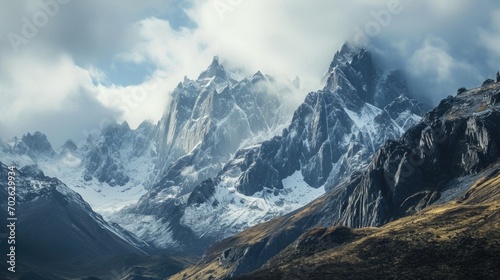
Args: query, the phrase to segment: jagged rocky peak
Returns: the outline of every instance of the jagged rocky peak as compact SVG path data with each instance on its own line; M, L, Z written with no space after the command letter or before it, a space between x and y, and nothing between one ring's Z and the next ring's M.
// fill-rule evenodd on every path
M193 92L197 90L197 84L195 80L190 79L186 76L184 76L183 81L178 84L176 88L172 91L172 96L174 99L177 95L181 94L188 95L193 95Z
M358 48L347 43L343 46L341 51L336 53L327 73L326 79L325 90L340 92L344 99L349 99L358 98L362 101L375 105L374 99L375 95L378 77L377 70L372 60L370 52L364 48Z
M113 123L107 126L103 129L102 134L105 138L106 141L119 141L123 140L123 136L127 133L131 131L131 129L127 122L126 121L121 124L115 123Z
M122 186L129 182L130 178L126 173L124 169L124 161L125 155L122 155L120 150L124 141L129 140L132 131L127 122L121 123L123 124L112 123L103 128L100 136L96 139L89 139L87 142L87 152L84 160L85 168L83 176L85 181L90 181L95 177L100 183L105 182L113 187L118 185Z
M14 147L14 151L20 154L25 154L33 158L37 158L41 156L51 157L56 154L47 138L45 134L38 131L32 134L30 133L25 134L20 141L16 141Z
M198 80L204 79L208 79L216 77L221 79L226 80L227 78L226 72L224 68L219 62L219 57L215 55L210 65L206 70L202 72L198 78Z
M208 69L202 72L196 82L186 79L172 92L172 98L158 127L156 139L160 161L157 165L156 172L157 181L169 172L169 169L175 165L177 160L186 155L192 153L195 158L191 164L197 166L204 157L206 161L210 156L217 163L212 166L221 166L229 157L244 141L253 142L252 137L273 131L278 125L282 125L286 120L287 111L281 108L281 103L274 83L265 75L259 71L251 77L240 79L229 78L234 73L225 70L219 61L219 57L215 57ZM203 147L203 153L194 151Z
M350 63L355 55L359 54L361 52L366 52L366 49L359 47L358 47L353 44L346 42L341 48L341 50L336 52L328 70L327 75L331 73L335 67L336 67Z
M138 126L136 130L139 131L145 131L150 132L154 129L155 125L151 120L145 120Z
M357 111L362 104L360 101L373 105L381 109L387 109L389 114L394 118L402 114L405 110L412 114L420 116L424 113L425 107L422 101L417 101L409 89L406 80L405 74L400 69L386 69L382 67L374 61L369 49L355 46L347 42L338 53L336 53L325 78L325 90L327 90L338 93L342 100L350 110ZM410 128L398 122L404 129Z

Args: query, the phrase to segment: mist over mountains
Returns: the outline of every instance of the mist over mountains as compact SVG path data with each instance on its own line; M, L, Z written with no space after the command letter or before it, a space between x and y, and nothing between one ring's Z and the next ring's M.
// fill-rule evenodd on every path
M498 159L498 132L494 125L498 117L498 84L493 81L444 100L431 111L427 98L414 91L402 69L386 68L390 63L380 63L377 51L347 42L334 54L320 88L308 93L300 105L294 108L289 101L300 88L300 78L284 82L259 71L249 77L227 70L216 56L195 81L185 77L173 90L162 118L156 124L146 121L133 130L126 122L109 124L80 143L69 140L56 150L42 132L33 132L0 143L0 152L3 174L13 164L18 170L19 237L25 241L18 251L27 261L20 265L21 273L42 279L65 279L94 276L100 279L163 279L170 276L181 279L238 277L261 271L281 271L280 258L299 262L304 255L292 252L291 246L307 243L306 248L319 253L317 237L309 231L318 226L328 228L340 225L355 228L378 227L436 205L456 200L484 175L492 178ZM337 241L334 229L333 241L342 244L369 235L371 231L347 231L348 238ZM68 267L76 268L70 274L64 270ZM202 256L202 261L187 267Z
M379 26L367 45L376 57L383 57L389 69L401 69L408 74L408 82L413 92L427 96L435 105L450 92L461 86L474 87L497 70L499 27L497 20L499 7L495 0L484 0L479 4L465 0L421 1L392 1L380 0L345 3L341 1L316 0L312 3L296 0L256 1L221 1L228 5L221 15L213 1L177 1L153 0L146 3L123 3L113 0L104 3L94 0L61 4L56 14L42 27L37 27L36 35L20 46L16 54L7 34L13 33L23 36L22 29L26 20L33 23L33 16L45 13L42 6L50 0L34 0L29 3L14 1L1 10L0 67L1 99L7 101L0 104L0 137L5 141L30 131L43 131L57 149L70 137L78 143L86 135L82 131L93 131L104 118L126 120L134 130L147 118L155 122L161 119L171 91L186 76L195 78L206 68L214 55L219 54L228 71L238 68L248 75L252 75L259 70L276 77L285 73L292 79L297 75L301 77L302 92L297 106L307 93L322 88L321 79L331 60L333 52L368 26ZM399 11L380 23L375 15L388 11L388 4L399 3Z

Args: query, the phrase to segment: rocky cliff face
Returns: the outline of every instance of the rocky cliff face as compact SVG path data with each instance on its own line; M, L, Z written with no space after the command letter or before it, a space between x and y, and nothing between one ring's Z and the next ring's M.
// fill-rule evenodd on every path
M196 185L210 177L214 177L223 165L238 148L246 144L251 144L268 135L272 135L283 125L287 122L288 115L286 107L280 99L291 93L291 89L283 88L271 79L258 72L252 77L238 81L232 78L215 57L208 69L201 73L197 80L190 80L186 78L172 93L172 101L159 124L156 136L157 150L159 155L156 170L155 191L169 191L171 195L184 194L191 192Z
M153 149L154 145L151 140L156 130L155 126L148 122L143 122L137 129L132 130L126 122L120 125L118 124L110 124L104 127L99 135L89 135L87 142L81 149L72 151L64 148L61 153L67 152L80 154L82 158L82 164L84 165L83 178L86 181L90 181L95 178L98 182L107 184L112 187L119 186L124 186L132 180L135 181L134 185L141 183L145 186L151 184L152 179L150 175L137 172L141 169L149 170L153 168L153 160L156 156ZM144 166L139 167L135 166L139 164Z
M204 263L216 263L223 275L240 275L257 269L273 256L277 254L308 229L314 226L328 227L338 225L353 227L379 226L432 205L449 201L458 197L471 186L472 182L487 174L489 169L499 162L500 129L495 124L500 118L500 107L490 100L500 92L500 84L493 84L474 89L455 97L449 97L441 102L437 107L425 115L420 123L406 132L400 140L390 140L379 149L363 172L354 176L348 181L333 188L332 192L314 201L300 210L243 232L214 245L207 252ZM195 274L204 271L204 265L194 268Z
M245 159L240 166L226 166L225 170L239 169L246 177L251 176L253 168L262 168L263 162L269 166L271 179L277 172L279 179L286 178L299 169L306 183L315 188L325 185L335 185L366 165L370 156L388 139L397 139L406 128L416 124L420 118L418 114L422 114L422 105L408 96L408 91L399 71L383 71L374 66L369 51L345 45L341 51L336 54L328 72L326 84L323 90L310 93L295 112L290 126L284 130L280 138L275 138L262 144L258 151L252 151L240 157ZM236 188L248 194L254 194L256 190L248 189L244 183ZM267 184L267 188L281 188L280 184Z

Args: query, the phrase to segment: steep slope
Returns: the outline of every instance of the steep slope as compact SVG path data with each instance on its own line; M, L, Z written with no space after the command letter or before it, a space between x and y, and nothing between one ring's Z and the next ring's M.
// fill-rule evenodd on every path
M96 211L106 216L129 204L136 202L146 191L146 187L152 179L151 174L154 167L151 138L155 127L146 121L134 130L130 129L127 123L105 125L99 133L90 133L85 143L78 145L70 139L56 153L44 134L37 132L33 134L28 133L20 139L14 139L8 143L4 143L0 153L0 159L7 164L20 167L30 165L37 165L48 175L62 180L69 187L80 194L92 207Z
M112 124L106 126L98 137L94 139L90 137L81 152L84 156L83 162L85 169L83 176L85 181L91 181L95 178L100 183L106 182L110 187L120 186L124 186L132 180L139 182L143 182L144 186L148 184L147 169L143 172L137 172L133 165L144 165L148 162L144 160L137 162L133 159L147 156L151 145L150 140L155 127L151 124L144 121L136 130L131 130L126 122L120 125ZM67 149L65 144L63 147L63 152L69 153L72 149Z
M37 131L32 134L28 133L24 135L20 139L16 137L7 142L3 142L0 138L0 158L4 163L17 166L22 166L34 164L39 161L47 161L57 156L57 154L48 140L46 135L38 131Z
M15 207L16 227L16 244L17 272L24 273L33 270L59 271L70 275L69 267L76 267L81 264L99 258L117 255L134 254L139 258L148 255L142 250L150 248L147 244L115 224L109 224L98 214L94 212L86 202L75 192L71 190L58 179L45 176L42 171L35 166L25 166L16 172L15 181L15 187L16 203ZM7 166L0 162L0 174L3 179L0 183L2 198L7 198ZM7 242L7 229L4 225L0 231L2 248L6 250ZM0 212L5 222L7 215L7 199L2 199Z
M199 250L212 242L229 236L249 227L287 213L299 208L328 191L333 185L348 178L355 172L367 166L370 157L382 143L389 139L399 139L405 128L417 124L422 105L409 97L405 83L400 71L384 71L373 64L370 53L365 49L352 47L347 44L336 54L328 72L324 89L308 94L305 100L294 113L291 124L284 129L281 136L238 150L215 177L197 176L197 180L206 179L197 185L192 185L193 191L172 193L172 185L176 185L174 176L168 176L148 192L136 206L122 211L123 216L113 219L157 246L181 246ZM140 232L134 222L141 214L157 221L153 232ZM212 148L222 145L227 147L231 146L224 138L216 137L210 142ZM194 173L193 169L185 170L190 161L191 157L181 164L184 169L174 168L175 174ZM226 130L223 134L227 136L235 133ZM183 181L183 184L193 184L197 181ZM263 79L257 73L254 79ZM203 153L209 147L198 150ZM248 99L248 93L241 96ZM231 107L223 111L229 112Z
M337 225L352 227L380 226L401 217L412 214L433 204L445 203L458 197L480 178L489 174L481 174L499 162L500 154L500 130L496 124L500 118L500 106L498 102L500 93L500 84L493 84L474 89L455 97L448 97L426 115L418 125L409 129L399 141L389 141L380 148L364 171L354 176L348 181L333 188L332 192L321 197L301 209L284 216L259 225L215 244L207 251L204 259L184 273L193 279L201 279L212 270L220 276L225 275L237 276L255 271L293 242L301 235L313 227L329 227ZM176 276L182 278L183 273Z
M259 270L249 275L236 279L323 279L332 277L344 279L392 279L404 277L406 279L419 279L423 277L427 279L497 279L500 270L500 167L495 167L482 174L487 174L472 185L470 189L458 199L443 205L433 206L409 217L403 218L379 228L352 229L339 226L331 228L314 228L304 234Z

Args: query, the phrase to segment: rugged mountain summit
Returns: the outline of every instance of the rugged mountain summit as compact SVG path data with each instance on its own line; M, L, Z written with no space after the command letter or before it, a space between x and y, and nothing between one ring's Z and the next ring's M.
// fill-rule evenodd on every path
M249 152L262 155L248 162L249 153L240 156L246 157L246 166L237 166L243 173L251 173L253 168L260 168L262 162L269 164L269 172L278 174L280 180L285 178L300 170L306 183L317 189L329 180L329 185L340 182L365 165L377 148L388 139L397 139L405 131L398 123L408 127L417 123L420 117L414 113L421 113L421 104L409 98L405 82L397 75L398 71L382 71L373 64L371 56L367 50L351 47L347 44L335 56L329 70L328 78L324 90L310 93L295 112L290 126L283 131L281 137L265 142L259 152ZM237 189L248 195L255 193L257 189L247 189L243 183ZM279 184L267 188L281 188ZM373 100L384 99L385 103ZM229 164L224 170L231 169ZM387 78L395 76L399 78Z
M196 80L184 79L172 93L172 98L161 121L156 125L146 122L142 123L137 129L131 129L127 123L120 124L112 123L105 124L98 133L90 133L84 143L77 144L69 139L56 153L43 133L27 134L20 139L15 139L1 145L1 160L20 167L35 164L48 175L59 178L91 204L93 208L107 218L125 205L135 203L150 188L152 194L160 191L173 198L189 193L204 180L217 174L228 159L240 148L268 138L278 133L289 120L291 113L290 103L282 101L296 89L292 83L281 83L271 77L258 72L250 77L237 80L219 63L219 59L215 57L207 70L203 71ZM154 232L157 217L142 216L140 222L148 225L144 227ZM154 242L165 238L164 231L158 230L157 237L149 240ZM115 219L120 222L125 221L124 225L138 220L128 220L128 215ZM129 229L136 230L132 225Z
M206 71L201 73L197 80L184 79L172 93L172 100L162 119L158 124L153 139L153 150L155 154L154 184L150 187L148 195L144 196L135 210L128 209L113 216L114 221L137 233L157 246L163 248L172 246L176 247L178 242L170 237L171 225L162 221L164 213L163 207L175 209L178 200L186 199L196 186L209 177L213 177L239 148L266 139L275 134L287 123L290 109L289 104L282 101L294 90L292 85L284 85L270 77L258 72L251 77L238 80L232 78L232 74L226 71L216 57ZM181 230L179 236L183 239L190 235ZM174 220L175 213L170 213L169 218ZM162 206L166 200L172 205Z
M34 134L28 133L21 138L20 140L16 139L13 148L14 151L19 154L28 156L36 159L46 157L51 157L56 154L51 145L47 139L45 135L39 132L35 132Z
M282 100L287 93L277 93L281 90L280 85L258 72L251 79L245 78L240 81L233 79L215 57L208 69L202 72L196 81L186 79L172 92L172 100L165 114L159 124L156 139L158 155L157 176L155 187L156 191L160 189L173 195L189 193L198 184L206 178L215 176L224 164L237 149L246 143L251 144L266 136L275 134L277 129L286 123L288 114ZM283 89L291 95L291 89Z
M400 71L386 71L375 66L368 50L347 45L336 54L330 67L324 89L309 93L304 101L294 113L291 123L281 134L266 141L238 150L226 164L218 167L221 171L215 177L199 176L191 163L192 158L218 147L234 147L227 138L239 132L225 129L219 136L217 130L210 134L209 146L198 149L174 164L172 176L168 175L151 189L147 195L143 196L137 205L122 212L122 216L114 217L115 221L154 244L186 248L187 244L198 250L205 244L227 237L249 227L297 209L323 194L336 184L348 178L355 172L367 166L370 157L387 139L398 139L406 127L416 124L420 118L416 113L421 112L421 104L410 98ZM155 227L155 233L137 231L140 227L129 221L140 220L141 215L146 215L158 221ZM207 179L195 185L196 181L182 181L184 185L193 184L190 188L183 187L181 192L173 193L177 174L186 175L195 173L198 180ZM249 94L231 93L227 88L214 94L214 99L240 100L238 104L249 98ZM196 118L195 126L222 118L215 114L210 118L202 119ZM223 112L233 112L235 107L225 100L227 106L219 109ZM258 72L247 84L265 78ZM257 118L251 122L266 127L270 125ZM206 78L208 74L222 72L208 69L202 76ZM250 104L266 104L272 106L270 102L254 103L250 98ZM230 125L235 130L243 124ZM214 61L210 68L218 66ZM244 130L252 131L251 125ZM207 123L202 128L207 128L211 124ZM181 112L172 108L171 112ZM222 81L224 76L217 78ZM178 237L185 241L179 242ZM197 116L194 110L192 115Z
M332 187L333 191L321 197L299 210L249 229L213 245L206 253L206 257L196 266L180 274L189 277L204 275L220 277L227 275L236 276L251 272L259 268L293 242L301 235L313 227L329 227L340 225L351 227L361 227L380 226L404 216L414 213L431 205L445 203L457 198L467 190L471 185L482 177L491 175L500 158L500 130L496 124L500 118L500 106L496 99L500 91L500 84L491 85L470 90L455 97L447 97L434 109L425 115L421 122L407 131L400 140L389 140L379 149L363 172L357 174L345 183ZM356 239L356 234L348 233L345 242Z

